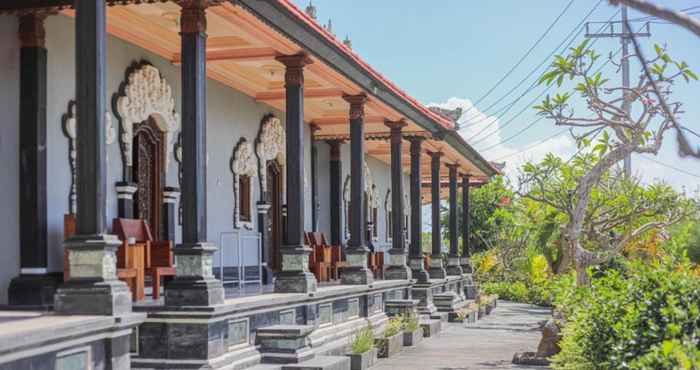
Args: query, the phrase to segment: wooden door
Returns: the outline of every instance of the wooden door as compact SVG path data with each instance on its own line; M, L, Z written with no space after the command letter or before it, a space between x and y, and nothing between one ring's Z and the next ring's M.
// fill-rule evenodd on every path
M162 190L162 183L164 179L164 149L165 142L163 133L159 130L154 120L150 119L137 127L134 134L133 153L132 179L138 185L134 200L134 213L135 217L146 221L154 237L158 240L162 240L161 230Z

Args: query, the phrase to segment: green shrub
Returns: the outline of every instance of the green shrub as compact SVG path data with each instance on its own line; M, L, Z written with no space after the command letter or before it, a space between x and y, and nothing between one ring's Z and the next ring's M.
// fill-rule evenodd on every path
M414 314L413 314L406 316L403 320L403 330L406 332L412 333L418 330L420 327L418 316Z
M635 360L630 365L630 369L639 370L656 370L663 369L694 370L700 370L700 349L697 344L690 340L681 340L676 339L664 341L662 344L653 346L651 351Z
M398 315L388 320L387 326L384 332L384 337L387 338L391 337L401 332L403 325L403 317L400 315Z
M358 331L354 336L351 345L351 349L352 353L357 354L365 353L373 348L374 344L374 334L371 325L368 326Z
M700 279L687 272L690 267L683 265L673 265L667 262L655 265L636 262L629 264L627 269L609 269L603 272L601 278L593 280L591 288L579 288L561 289L556 300L557 307L562 308L567 319L561 344L562 352L553 358L554 369L631 369L631 363L637 363L637 369L644 369L647 363L675 361L673 356L680 344L674 346L672 352L664 342L685 340L690 342L689 346L699 346L700 322ZM693 353L683 352L690 358Z

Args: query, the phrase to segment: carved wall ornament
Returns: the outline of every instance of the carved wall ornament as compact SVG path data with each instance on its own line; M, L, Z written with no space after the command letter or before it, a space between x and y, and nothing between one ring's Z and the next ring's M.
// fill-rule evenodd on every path
M177 164L178 174L178 188L182 189L183 172L182 159L182 133L180 132L177 137L175 144L173 145L174 157ZM178 202L178 224L182 226L183 220L183 202Z
M131 68L127 78L116 101L116 112L121 124L121 140L124 163L128 166L132 167L132 147L134 135L134 126L139 125L150 118L154 119L158 128L165 134L166 142L165 164L166 174L170 158L172 145L175 138L175 134L180 128L179 116L175 111L175 103L171 87L158 69L147 63L142 63Z
M68 156L71 175L71 182L69 194L69 214L75 214L77 205L76 202L77 197L76 193L77 189L76 177L77 143L77 136L76 101L70 99L66 113L62 117L62 129L64 136L69 140ZM109 145L114 143L116 137L116 133L110 113L105 111L105 143Z
M261 193L267 189L267 174L266 167L268 161L276 160L280 166L284 167L286 156L286 135L285 130L279 118L271 114L264 116L261 122L261 126L255 144L255 152L258 158L258 162L261 188Z
M258 170L254 152L252 146L245 138L241 138L237 145L234 148L230 163L230 169L233 175L234 207L234 213L233 220L234 228L239 228L243 227L249 230L253 229L252 219L248 222L241 221L240 197L242 196L240 186L240 176L247 176L252 178L257 176ZM252 191L253 187L249 186L247 190L249 193L247 198L252 200L253 197ZM254 214L252 201L247 205L250 207L248 215Z

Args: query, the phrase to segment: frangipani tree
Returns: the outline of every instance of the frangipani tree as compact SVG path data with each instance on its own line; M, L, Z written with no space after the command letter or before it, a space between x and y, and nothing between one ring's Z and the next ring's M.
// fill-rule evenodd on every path
M580 205L579 192L581 180L590 174L600 161L600 157L595 154L576 155L569 163L551 154L538 163L528 163L523 166L520 178L520 195L542 205L536 212L556 218L565 225L562 230L550 230L557 238L541 241L555 244L556 262L551 254L544 253L556 273L565 272L573 263L577 272L577 280L580 285L588 283L587 268L617 255L628 245L639 240L652 230L662 230L682 220L693 211L693 203L664 183L642 186L635 178L628 178L610 169L603 172L587 194L587 204L580 221L580 232L576 241L572 241L570 231ZM539 228L546 229L546 222Z

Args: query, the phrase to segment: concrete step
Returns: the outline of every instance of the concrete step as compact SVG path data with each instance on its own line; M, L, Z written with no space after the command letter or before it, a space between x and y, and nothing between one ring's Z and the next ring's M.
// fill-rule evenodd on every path
M277 364L259 364L254 366L246 368L244 369L246 370L280 370L282 369L281 365Z
M316 356L316 358L296 364L283 365L281 370L350 370L350 358L345 356Z

